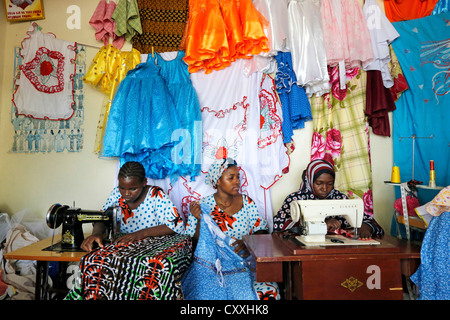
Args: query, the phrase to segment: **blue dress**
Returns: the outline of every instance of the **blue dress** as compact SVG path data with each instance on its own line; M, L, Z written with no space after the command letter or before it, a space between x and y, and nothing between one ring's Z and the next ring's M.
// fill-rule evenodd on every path
M312 115L310 103L306 94L305 89L297 84L297 80L294 70L293 72L291 53L289 52L279 52L276 57L278 67L275 80L277 90L281 103L283 115L282 129L284 138L283 142L287 143L291 142L293 134L293 130L297 129L301 129L305 127L305 122L312 120Z
M172 133L176 130L182 128L178 115L166 84L160 74L159 67L155 65L154 58L149 54L147 62L138 64L135 69L129 71L120 84L111 107L102 146L101 156L119 158L122 164L128 161L138 161L145 167L148 178L161 179L169 176L173 177L179 175L180 168L172 159L171 152L177 142L172 140Z
M184 56L184 51L178 51L177 57L172 60L164 60L158 53L156 62L160 69L160 73L166 84L182 126L182 130L174 131L173 138L177 141L172 154L174 161L180 165L181 175L194 177L199 175L201 170L202 144L202 118L199 99L190 79L190 74L188 70L188 65L182 60Z
M430 223L423 240L421 250L421 263L417 271L411 276L411 280L418 286L420 293L418 300L450 300L450 257L449 253L450 245L450 212L443 212L441 215L433 217Z

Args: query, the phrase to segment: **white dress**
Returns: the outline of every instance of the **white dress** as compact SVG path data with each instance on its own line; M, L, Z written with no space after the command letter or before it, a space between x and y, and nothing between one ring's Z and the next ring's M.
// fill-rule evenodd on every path
M366 0L363 9L367 22L368 29L371 37L374 56L374 60L370 63L363 66L364 71L373 70L377 70L381 71L384 86L388 88L392 87L394 83L391 76L388 65L391 59L389 45L400 35L378 5L375 0Z
M22 43L22 48L20 54L23 59L20 68L20 76L15 82L17 88L13 95L13 102L17 109L18 114L37 119L66 120L72 117L75 105L73 84L76 68L75 60L76 56L76 43L57 39L55 35L50 33L43 34L36 23L32 23Z
M321 95L328 92L330 88L326 54L323 37L322 21L320 9L320 0L290 0L288 8L289 36L291 48L293 68L297 78L297 83L305 88L306 92L309 97L313 95Z
M276 61L274 57L280 51L290 51L289 38L289 26L287 18L288 12L288 0L253 0L254 7L261 13L268 23L264 25L264 32L268 40L269 52L263 52L248 59L244 65L244 74L248 76L254 72L258 72L271 73L276 72Z

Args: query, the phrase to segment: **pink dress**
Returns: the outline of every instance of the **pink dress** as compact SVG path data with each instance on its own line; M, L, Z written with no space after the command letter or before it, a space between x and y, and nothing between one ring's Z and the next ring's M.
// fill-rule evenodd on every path
M361 63L364 64L370 63L373 59L373 52L370 34L368 29L366 20L361 7L357 0L321 0L321 10L323 30L324 41L328 65L335 66L344 60L346 69L361 67Z

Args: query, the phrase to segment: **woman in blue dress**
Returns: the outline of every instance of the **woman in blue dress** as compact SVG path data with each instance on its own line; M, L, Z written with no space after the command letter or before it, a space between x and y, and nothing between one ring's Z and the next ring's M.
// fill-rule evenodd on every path
M267 233L268 229L267 221L261 218L255 203L250 197L240 193L240 182L239 169L234 159L219 159L214 163L209 170L206 179L206 183L212 185L217 191L213 194L203 198L199 201L194 201L190 203L190 213L186 228L186 234L190 235L193 239L194 243L199 239L201 215L202 211L201 206L208 209L202 212L208 212L212 219L225 235L226 235L236 240L233 244L234 252L244 257L248 257L249 253L242 239L244 235ZM253 281L253 288L257 293L260 300L276 299L280 299L279 291L277 283L266 283Z

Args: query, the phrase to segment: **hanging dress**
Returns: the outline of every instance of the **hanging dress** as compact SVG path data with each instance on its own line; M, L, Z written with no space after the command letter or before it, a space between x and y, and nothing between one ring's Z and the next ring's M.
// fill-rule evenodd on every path
M120 85L112 104L103 141L101 157L119 157L122 163L129 161L138 161L143 165L149 178L160 179L168 176L173 177L179 175L179 166L174 163L171 158L171 151L175 144L172 140L172 133L176 130L182 128L168 89L165 82L161 76L152 56L149 55L146 63L141 63L134 69L130 71Z
M189 2L189 16L186 41L186 55L184 60L189 66L189 72L194 73L204 68L205 73L210 73L214 70L220 70L228 66L237 59L244 58L249 58L253 55L269 51L267 44L268 40L264 32L264 26L267 22L264 18L255 8L251 0L223 0L219 1L215 0L198 0Z
M384 0L385 13L389 21L394 22L408 20L416 19L428 16L432 13L436 5L440 1L436 0L422 0L418 1L404 0Z
M305 87L306 92L308 96L317 95L319 96L329 91L329 77L327 67L327 60L323 37L322 24L322 20L320 12L320 1L316 0L311 0L307 1L301 0L291 0L288 7L289 33L289 39L291 47L292 61L294 71L296 75L298 84Z
M76 53L77 43L58 39L51 33L42 33L39 26L33 22L21 44L20 54L22 58L22 63L20 66L20 76L16 79L15 84L17 88L13 95L13 102L17 110L17 114L36 119L63 120L70 119L74 114L75 103L74 96L74 88L73 84L76 71Z
M128 52L119 50L111 44L108 45L103 47L99 50L94 58L90 67L84 78L84 81L99 89L105 94L100 113L97 129L94 150L95 154L99 154L109 112L113 98L120 83L126 76L129 70L134 69L141 61L140 52L134 49Z
M179 136L174 131L174 139L180 138L179 143L173 150L178 152L174 156L182 168L180 174L184 176L189 176L194 177L200 174L201 168L202 123L202 118L198 96L191 82L187 64L183 61L184 51L178 51L177 56L172 60L165 60L161 55L157 54L157 65L161 68L160 72L163 79L166 81L168 89L174 103L175 108L180 120L183 131L179 131Z

